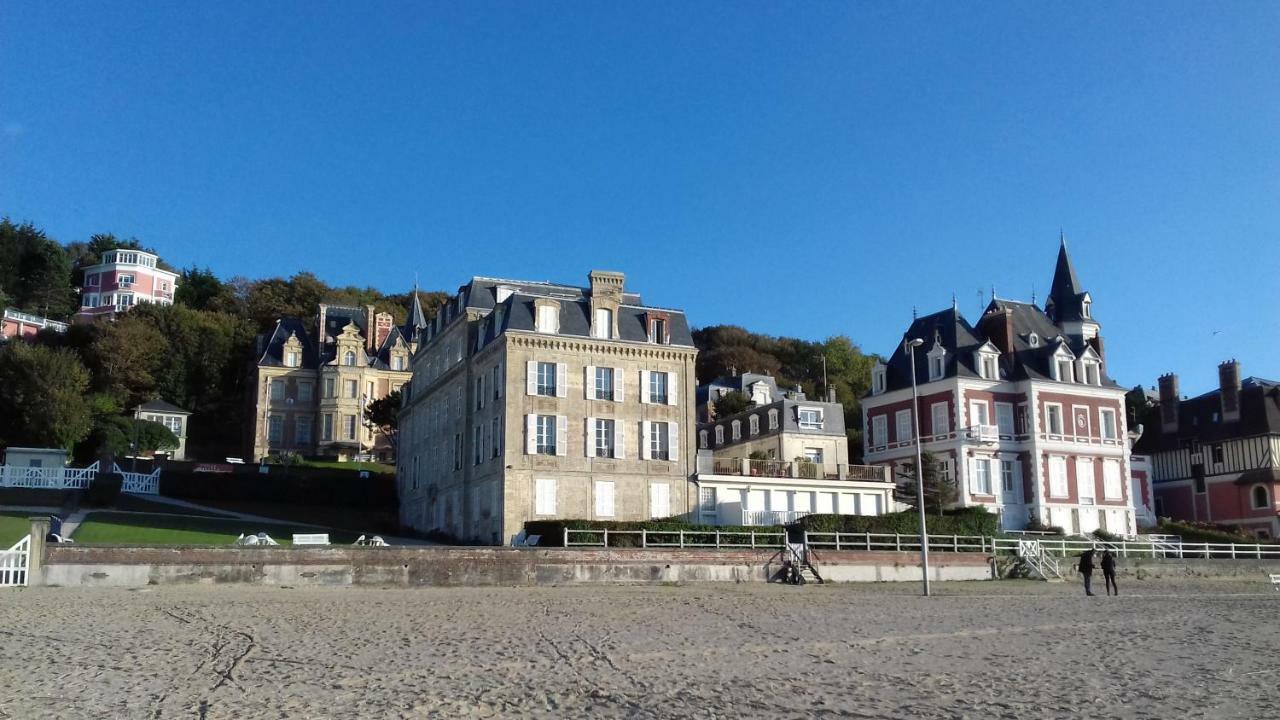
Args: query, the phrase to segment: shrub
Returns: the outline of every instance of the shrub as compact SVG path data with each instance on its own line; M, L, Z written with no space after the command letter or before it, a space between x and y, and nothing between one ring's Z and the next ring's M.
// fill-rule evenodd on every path
M1099 528L1094 530L1091 534L1091 537L1101 541L1110 542L1120 542L1123 538L1120 537L1103 529Z
M1279 540L1272 538L1259 538L1248 533L1241 526L1223 526L1206 523L1178 521L1162 518L1157 528L1160 533L1178 535L1186 542L1202 543L1276 544Z
M86 491L84 497L84 504L93 507L110 507L115 504L121 493L124 477L118 473L111 473L99 472Z
M794 541L798 540L804 532L830 532L916 535L919 531L919 515L915 510L874 516L821 514L806 516L788 527ZM927 515L927 531L933 535L952 535L993 536L999 533L998 516L981 507L951 510L941 516Z
M1047 532L1056 535L1063 536L1067 535L1063 527L1045 524L1037 518L1032 518L1026 525L1025 530L1035 532Z
M564 543L564 530L609 530L608 547L640 547L642 538L638 531L642 530L652 533L672 533L683 531L686 544L709 545L714 543L718 531L721 545L751 546L751 535L732 535L728 533L779 533L784 529L778 526L717 526L693 524L683 520L673 518L644 521L598 521L579 519L528 521L524 525L526 536L540 535L538 547L562 547ZM603 532L575 533L570 542L578 543L599 543L603 541ZM659 536L648 539L650 547L655 543L677 543L675 536ZM766 542L758 537L757 543Z
M232 473L197 473L177 462L166 466L160 477L160 495L198 501L203 499L256 502L293 503L394 511L398 506L395 476L372 474L367 478L358 478L355 473L324 468L291 467L287 468L273 467L269 474L261 474L256 465L235 466Z

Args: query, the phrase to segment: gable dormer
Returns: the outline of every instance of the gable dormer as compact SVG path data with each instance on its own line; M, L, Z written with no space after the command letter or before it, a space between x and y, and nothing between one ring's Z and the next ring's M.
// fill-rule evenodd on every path
M878 359L872 370L872 394L875 395L883 394L886 390L887 382L887 369L885 363Z
M1101 386L1102 359L1092 346L1087 345L1078 357L1077 366L1076 381L1085 384L1097 386Z
M302 363L303 351L302 344L293 331L283 344L281 354L281 360L284 366L293 368L300 367Z
M368 364L367 357L364 350L364 343L357 326L352 322L347 323L335 340L335 359L340 366L363 366Z
M758 381L750 385L750 399L754 405L766 405L772 402L771 391L769 384L763 381Z
M1050 377L1060 382L1076 382L1075 366L1077 358L1067 345L1065 338L1058 336L1057 341L1057 346L1050 358Z
M934 342L932 347L927 354L928 376L930 382L942 379L945 375L946 361L946 356L947 352L941 341L940 335L935 334Z
M974 351L974 364L977 374L983 379L996 381L1000 380L999 369L1000 350L992 342L988 341Z

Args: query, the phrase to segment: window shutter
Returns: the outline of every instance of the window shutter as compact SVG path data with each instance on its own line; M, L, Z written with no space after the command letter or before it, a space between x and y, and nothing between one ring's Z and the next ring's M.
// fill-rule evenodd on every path
M536 395L537 389L537 362L532 360L526 362L527 370L526 380L527 390L527 395Z
M624 375L623 368L613 368L614 380L614 400L621 402L624 398L623 388L624 382Z
M668 446L669 458L672 462L679 460L679 450L680 444L678 423L674 422L668 422Z
M495 366L494 372L495 388L495 396L501 398L503 393L503 381L506 377L503 373L503 365L501 361Z
M625 435L624 431L625 423L619 420L615 420L613 432L614 434L614 458L620 459L625 458L624 445L624 439Z
M640 394L641 402L648 405L651 401L650 396L649 375L649 371L645 370L640 370Z
M531 455L537 453L537 416L534 414L527 414L526 419L527 436L526 439L526 453Z
M557 422L556 445L556 455L561 456L566 456L568 447L567 438L567 431L568 427L567 416L560 415L555 417Z
M596 419L592 417L587 417L585 423L585 456L589 458L595 457L595 447L594 436Z
M668 375L668 405L679 405L678 398L680 391L680 381L678 373L670 372Z
M584 386L585 398L589 400L597 399L595 381L595 366L587 365L584 372Z
M556 363L556 393L557 397L567 397L567 365L564 363Z
M647 460L651 458L650 441L649 443L651 421L641 421L640 446L640 454L641 458Z

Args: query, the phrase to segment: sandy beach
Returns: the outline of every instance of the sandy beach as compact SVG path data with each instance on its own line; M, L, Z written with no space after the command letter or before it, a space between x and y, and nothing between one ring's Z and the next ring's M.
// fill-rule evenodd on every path
M1054 718L1265 717L1274 715L1280 596L1262 583L1198 582L1191 584L1133 583L1124 596L1084 598L1077 585L1021 582L947 584L938 598L918 598L915 585L834 586L720 585L669 587L460 588L411 590L161 587L133 590L35 588L0 592L0 718L178 718L673 717Z

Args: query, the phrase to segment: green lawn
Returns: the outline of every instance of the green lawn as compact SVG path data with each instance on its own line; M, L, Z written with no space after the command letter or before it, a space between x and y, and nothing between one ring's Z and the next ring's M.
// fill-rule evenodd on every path
M243 520L165 515L119 513L107 511L97 511L90 514L72 536L77 544L170 545L230 545L240 533L265 532L282 545L290 544L291 535L295 533L308 533L329 532L331 541L336 544L349 544L355 540L356 534L307 526L287 524L270 524Z
M373 473L390 474L394 475L396 471L395 465L373 462L367 462L359 463L352 461L345 462L312 460L299 460L297 465L306 467L340 469L354 472L361 470Z
M10 513L0 513L0 550L6 550L30 533L30 526L29 517L36 513Z

